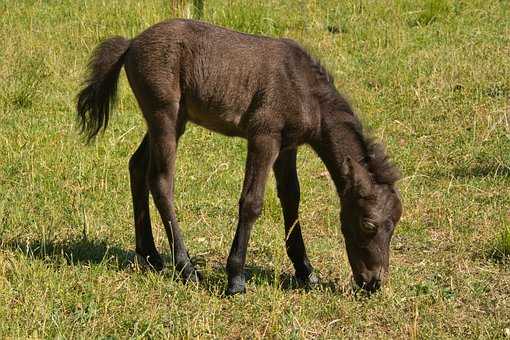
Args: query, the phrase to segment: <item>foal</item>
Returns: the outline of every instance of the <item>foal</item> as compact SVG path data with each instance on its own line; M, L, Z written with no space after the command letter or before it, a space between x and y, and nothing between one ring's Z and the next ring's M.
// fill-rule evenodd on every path
M136 253L156 269L163 268L163 262L155 246L149 213L148 196L150 191L161 216L173 253L176 268L186 280L198 281L201 277L190 261L176 216L173 199L173 185L177 144L189 121L225 135L245 138L249 141L244 182L239 204L239 220L227 263L228 283L227 294L245 292L244 268L248 243L252 226L261 213L265 187L271 168L275 175L284 217L287 253L293 263L297 279L306 284L315 284L317 280L305 250L298 215L300 193L296 167L297 146L308 143L325 164L335 184L342 206L340 218L349 260L356 284L369 291L378 289L388 269L390 240L402 210L399 196L394 187L399 172L389 161L381 146L366 139L362 133L360 122L345 99L338 93L328 72L294 41L249 35L191 20L171 20L154 25L132 40L116 37L105 40L95 50L89 64L89 75L78 97L77 110L82 129L91 141L108 124L120 70L124 66L128 80L146 121L148 131L129 163L135 223Z

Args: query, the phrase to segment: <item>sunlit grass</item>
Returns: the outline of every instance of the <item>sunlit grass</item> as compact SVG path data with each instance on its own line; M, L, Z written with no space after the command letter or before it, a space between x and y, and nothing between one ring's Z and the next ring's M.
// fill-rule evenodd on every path
M508 226L501 230L498 236L494 241L492 249L490 250L490 254L492 258L498 261L505 261L510 259L510 227Z
M127 161L144 134L145 125L123 74L118 104L108 131L92 146L84 146L75 129L75 99L91 49L103 38L118 34L130 37L171 15L169 1L113 1L0 1L0 265L0 337L34 338L144 337L313 337L336 338L354 337L497 338L509 327L510 281L508 258L508 218L510 203L510 50L510 9L507 1L275 1L262 2L206 0L203 19L249 33L291 37L307 47L335 76L337 86L350 98L368 129L385 143L404 175L400 185L406 211L392 242L391 277L383 291L368 299L350 294L350 271L338 227L338 200L320 162L308 148L301 148L298 161L302 195L301 216L308 252L324 285L315 291L285 289L293 268L285 255L281 212L272 179L267 192L263 214L254 229L248 254L249 279L247 295L226 299L223 295L226 277L223 269L235 228L245 157L245 141L226 138L190 124L179 147L176 180L176 204L190 253L203 269L206 281L198 287L180 284L170 266L163 274L142 272L132 265L134 239ZM157 246L168 257L168 245L159 218L153 209L153 220Z

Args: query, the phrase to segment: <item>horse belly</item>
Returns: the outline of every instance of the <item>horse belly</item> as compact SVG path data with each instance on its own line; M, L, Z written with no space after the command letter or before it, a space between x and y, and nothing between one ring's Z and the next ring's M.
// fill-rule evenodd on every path
M219 110L217 108L202 104L200 101L187 98L186 103L186 110L189 121L208 129L222 134L228 136L245 136L240 126L241 117L241 113L233 110Z

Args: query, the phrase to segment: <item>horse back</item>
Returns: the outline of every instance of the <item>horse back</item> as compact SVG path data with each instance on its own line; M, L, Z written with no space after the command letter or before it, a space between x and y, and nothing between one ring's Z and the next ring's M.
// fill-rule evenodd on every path
M309 55L296 43L291 40L250 35L192 20L170 20L153 26L134 39L126 60L128 78L137 79L139 91L150 92L153 101L169 101L178 99L189 120L212 130L228 135L247 136L256 132L285 133L298 141L319 124L319 110L312 91L316 78L309 66L311 62Z

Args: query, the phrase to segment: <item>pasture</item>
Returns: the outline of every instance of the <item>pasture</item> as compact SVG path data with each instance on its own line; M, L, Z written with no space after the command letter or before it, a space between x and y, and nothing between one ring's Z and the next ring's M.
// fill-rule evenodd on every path
M335 78L335 84L350 100L367 129L382 142L404 175L399 184L405 212L393 238L389 282L372 297L354 294L349 283L351 273L339 227L339 201L324 166L309 147L302 147L297 157L301 191L300 217L309 257L322 283L314 290L298 289L292 280L293 268L285 253L283 221L273 179L269 181L262 215L253 229L247 257L247 294L225 298L225 263L235 230L246 152L246 141L222 136L190 124L180 142L177 159L175 205L190 254L206 278L200 285L183 285L169 263L169 246L161 223L151 202L156 243L168 263L163 273L144 272L133 263L134 235L127 163L145 132L145 125L123 72L120 80L119 99L108 130L94 143L85 147L75 128L75 101L90 53L101 40L114 34L131 38L153 24L171 16L169 0L132 1L0 1L0 337L67 338L219 337L236 338L503 338L510 335L510 53L510 3L506 1L401 0L397 1L270 1L262 2L205 0L203 20L249 33L294 38L322 62Z

